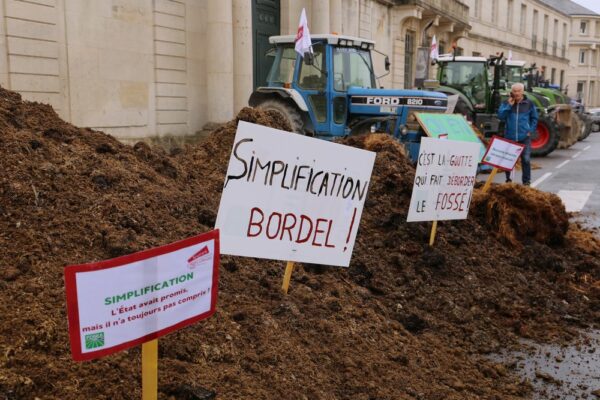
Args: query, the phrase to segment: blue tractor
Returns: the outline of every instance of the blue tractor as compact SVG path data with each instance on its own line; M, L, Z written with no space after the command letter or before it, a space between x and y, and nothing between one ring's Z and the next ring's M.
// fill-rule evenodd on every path
M387 132L405 144L413 161L417 158L420 139L424 134L415 117L414 112L429 112L444 113L447 108L447 95L431 91L382 89L378 87L373 67L372 55L375 45L373 41L354 37L330 34L312 36L313 53L300 57L295 50L294 36L276 36L269 38L273 47L266 55L273 58L273 63L267 78L267 86L256 88L249 100L250 106L279 112L287 119L295 132L330 140L338 137L367 132ZM385 69L389 72L389 59L385 55Z

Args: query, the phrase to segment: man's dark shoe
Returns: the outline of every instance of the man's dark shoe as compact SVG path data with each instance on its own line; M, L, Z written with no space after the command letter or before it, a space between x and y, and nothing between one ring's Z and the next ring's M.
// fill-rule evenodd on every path
M524 182L523 185L526 186L530 186L530 182Z
M510 179L506 179L505 183L512 183L512 180Z

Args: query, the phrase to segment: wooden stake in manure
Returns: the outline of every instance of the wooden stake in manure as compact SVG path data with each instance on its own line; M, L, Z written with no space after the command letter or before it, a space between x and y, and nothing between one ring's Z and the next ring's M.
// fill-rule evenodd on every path
M491 184L494 179L494 178L498 171L498 168L494 167L491 172L482 190L483 193L487 192L487 191L491 185Z
M294 262L290 261L288 261L286 266L282 288L284 294L287 294L294 266Z
M158 396L158 339L156 339L142 344L142 400L157 400Z

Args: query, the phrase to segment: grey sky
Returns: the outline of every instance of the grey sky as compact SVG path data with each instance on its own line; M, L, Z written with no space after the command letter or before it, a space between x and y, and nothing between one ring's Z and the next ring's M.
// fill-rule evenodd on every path
M600 1L596 0L573 0L574 2L579 4L585 7L590 10L594 11L599 14L600 14Z

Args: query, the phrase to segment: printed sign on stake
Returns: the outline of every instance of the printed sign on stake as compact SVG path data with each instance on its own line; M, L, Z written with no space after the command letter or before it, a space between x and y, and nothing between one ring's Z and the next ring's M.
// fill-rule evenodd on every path
M275 129L240 121L238 127L227 172L216 223L221 233L221 246L223 254L299 262L306 262L340 266L349 265L375 158L375 153Z
M74 360L81 361L97 358L150 341L210 316L215 312L218 288L219 232L214 231L160 247L109 260L65 267L65 280L71 348Z
M505 171L511 171L515 166L519 158L525 147L525 145L503 138L497 136L493 136L488 148L483 158L482 163L487 164Z
M466 219L476 178L479 153L479 144L452 140L442 140L424 137L421 141L413 190L407 222Z

